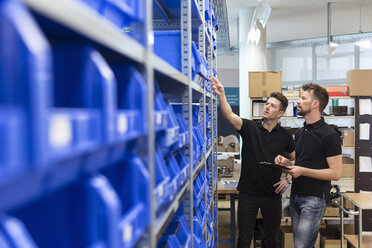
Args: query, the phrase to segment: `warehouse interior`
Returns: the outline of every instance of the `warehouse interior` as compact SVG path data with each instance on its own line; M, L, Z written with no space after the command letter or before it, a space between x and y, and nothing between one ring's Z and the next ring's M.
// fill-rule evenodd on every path
M372 247L372 80L372 1L367 0L104 0L0 0L0 131L2 135L0 150L0 248L90 248L175 247L205 248L246 247L258 248L269 247L262 212L258 211L249 245L241 245L239 223L245 222L239 215L239 202L246 192L237 188L247 168L243 134L226 115L226 109L244 124L246 119L265 130L265 113L272 92L279 92L288 100L288 107L277 120L285 132L290 134L293 150L287 151L288 159L296 146L297 132L307 126L300 104L304 99L302 86L311 83L320 85L328 94L329 100L321 114L322 121L337 131L340 142L340 179L323 179L332 186L330 193L331 198L322 214L315 242L311 247L320 248ZM288 182L288 187L279 194L280 208L280 224L275 235L278 248L296 248L290 205L293 182L299 179L279 167L278 179ZM267 162L276 167L273 160L253 165L259 167ZM223 90L219 91L214 80L218 80ZM273 167L259 170L274 172Z

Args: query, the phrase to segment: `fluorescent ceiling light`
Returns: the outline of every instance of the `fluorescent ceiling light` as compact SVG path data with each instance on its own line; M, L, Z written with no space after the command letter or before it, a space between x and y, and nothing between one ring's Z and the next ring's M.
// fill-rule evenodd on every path
M259 5L257 8L257 21L261 23L263 27L264 29L266 25L268 20L271 13L271 8L269 4L270 3L266 3L262 5Z
M363 41L359 41L355 42L355 45L360 47L367 48L371 48L372 46L372 42L369 40L361 40Z

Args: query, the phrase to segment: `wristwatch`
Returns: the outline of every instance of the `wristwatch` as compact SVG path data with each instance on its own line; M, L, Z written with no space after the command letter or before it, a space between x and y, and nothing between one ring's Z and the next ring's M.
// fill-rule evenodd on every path
M287 182L290 184L292 184L292 178L290 178L286 177Z

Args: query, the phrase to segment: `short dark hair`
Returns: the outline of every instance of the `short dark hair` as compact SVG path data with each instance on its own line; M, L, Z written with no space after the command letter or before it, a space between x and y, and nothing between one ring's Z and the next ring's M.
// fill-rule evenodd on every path
M274 98L280 101L281 105L280 103L280 110L284 112L286 111L288 104L288 99L280 92L272 92L269 97L270 98Z
M302 86L302 88L303 91L310 91L315 99L319 101L319 109L321 113L326 107L328 105L329 97L328 93L325 88L317 84L312 83L308 83Z

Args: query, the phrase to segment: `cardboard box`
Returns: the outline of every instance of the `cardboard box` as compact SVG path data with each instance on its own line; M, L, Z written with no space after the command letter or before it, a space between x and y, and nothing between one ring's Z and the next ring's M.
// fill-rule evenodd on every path
M284 248L295 248L294 243L292 228L291 226L282 226L281 229L282 238L281 247ZM318 235L314 248L320 248L320 236L318 232Z
M353 147L355 144L355 134L354 130L344 130L343 133L343 146L349 146Z
M327 207L325 211L325 212L324 216L327 217L338 217L339 215L339 208L331 207Z
M324 248L340 248L341 246L341 240L331 239L325 239L324 242ZM348 240L344 239L344 247L347 247L347 241Z
M229 155L227 159L218 159L217 163L218 167L225 167L230 168L233 172L234 168L234 157L233 155Z
M238 138L234 135L230 135L225 137L221 136L218 137L218 142L217 151L220 152L240 152L240 146Z
M355 165L353 164L344 164L343 162L342 169L342 173L341 177L344 178L354 178L355 176Z
M249 72L249 97L267 97L273 92L281 92L281 71L277 72Z
M348 96L348 86L326 86L326 90L327 90L329 96Z
M368 70L349 70L347 73L347 84L349 87L349 95L352 96L371 96L372 94L372 89L371 85L372 81L372 70L370 69Z

